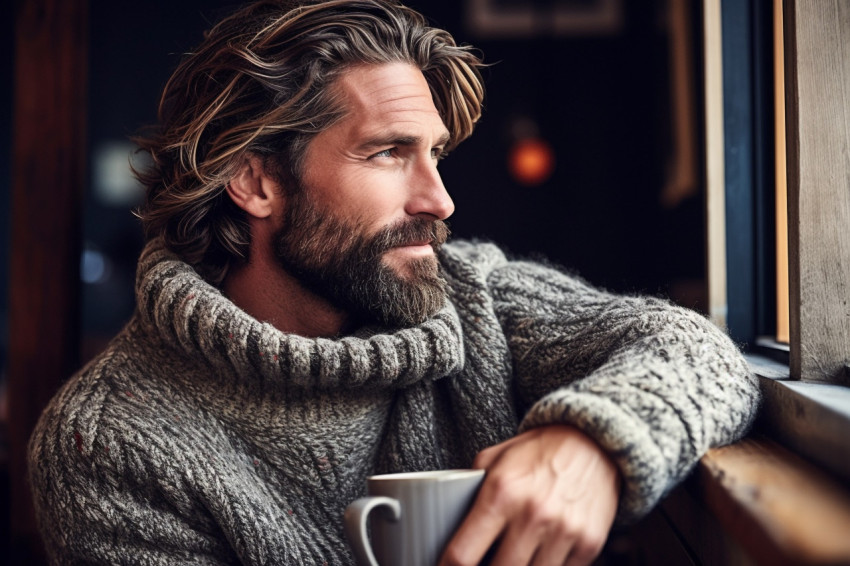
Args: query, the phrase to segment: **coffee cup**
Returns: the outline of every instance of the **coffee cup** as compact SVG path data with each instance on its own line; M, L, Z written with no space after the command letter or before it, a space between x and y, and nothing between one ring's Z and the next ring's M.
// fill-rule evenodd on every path
M352 502L346 509L344 519L345 531L360 566L435 566L452 535L457 529L472 504L484 476L484 471L470 469L415 472L370 476L367 481L368 496Z

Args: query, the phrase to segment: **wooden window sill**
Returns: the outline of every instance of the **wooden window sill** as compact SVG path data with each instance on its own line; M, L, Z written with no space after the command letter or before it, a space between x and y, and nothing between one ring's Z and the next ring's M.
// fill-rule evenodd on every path
M705 504L717 518L727 534L738 543L755 563L776 565L829 564L850 564L850 492L830 475L768 438L753 436L733 445L710 451L700 462L696 480L701 489Z
M713 450L703 457L695 471L685 483L674 490L648 518L633 527L626 537L631 550L629 560L602 563L653 566L703 565L708 566L802 566L850 564L850 491L833 477L774 441L761 435L753 435L733 445Z
M751 366L761 379L764 398L761 414L754 434L733 445L711 450L702 458L692 476L663 501L653 520L652 530L670 529L689 559L675 564L738 565L821 565L850 564L850 443L847 433L850 428L850 391L847 387L787 380L787 366L765 364L761 359L750 359ZM645 563L670 564L664 560Z
M850 387L828 383L790 380L788 366L758 355L748 354L747 359L754 373L759 377L763 398L758 426L768 435L794 451L817 463L850 484L850 437L847 433L850 428Z

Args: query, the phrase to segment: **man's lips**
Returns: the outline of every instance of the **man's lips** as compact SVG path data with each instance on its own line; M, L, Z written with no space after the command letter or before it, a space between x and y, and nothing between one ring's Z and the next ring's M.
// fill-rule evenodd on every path
M407 252L415 254L429 254L433 252L433 240L429 239L425 239L412 242L409 242L395 246L390 250L397 250L403 252Z

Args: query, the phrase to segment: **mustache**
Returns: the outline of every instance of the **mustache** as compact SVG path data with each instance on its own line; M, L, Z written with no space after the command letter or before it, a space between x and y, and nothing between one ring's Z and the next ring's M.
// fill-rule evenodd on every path
M385 227L373 237L371 247L378 255L395 247L428 241L436 253L452 234L447 223L441 220L429 220L422 218L416 217L407 220L403 220Z

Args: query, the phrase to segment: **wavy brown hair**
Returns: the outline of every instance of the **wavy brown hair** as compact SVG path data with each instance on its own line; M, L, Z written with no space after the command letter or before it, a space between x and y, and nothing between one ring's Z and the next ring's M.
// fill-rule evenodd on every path
M281 178L299 178L301 165L309 141L345 114L332 86L340 74L356 65L407 62L422 70L438 110L451 136L449 150L470 135L481 112L483 89L480 72L481 60L467 47L457 46L449 33L429 26L418 12L388 0L334 0L321 2L273 1L255 2L221 21L206 34L198 49L185 57L167 83L159 107L159 123L149 134L134 138L142 150L151 154L152 166L135 174L146 187L146 203L137 211L148 238L163 236L167 246L214 284L220 283L232 261L247 258L251 238L245 213L231 201L224 189L247 154L259 155Z

